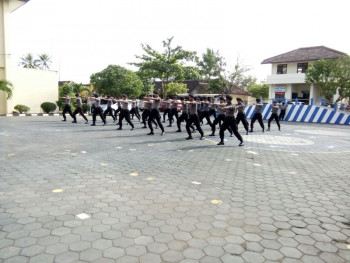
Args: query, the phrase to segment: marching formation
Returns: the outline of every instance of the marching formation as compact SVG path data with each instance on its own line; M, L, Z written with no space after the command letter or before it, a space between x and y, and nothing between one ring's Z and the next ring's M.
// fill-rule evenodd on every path
M181 125L184 121L188 136L185 140L193 140L192 135L198 131L201 140L205 139L202 127L204 118L207 122L206 125L210 125L211 131L210 136L215 136L216 128L219 125L219 130L220 142L216 145L224 145L224 138L226 129L230 133L230 137L235 136L239 141L239 146L244 146L244 142L242 137L238 130L239 124L241 121L247 134L253 131L255 121L258 120L263 132L265 131L262 115L262 104L259 99L256 99L255 108L255 112L250 124L250 128L244 112L245 104L241 98L236 98L236 104L232 103L233 98L230 94L219 98L219 103L214 103L208 98L201 99L190 94L188 100L174 96L164 100L159 97L159 93L155 91L152 96L144 97L142 117L140 114L137 101L135 97L130 100L126 95L122 95L120 100L109 96L102 98L97 94L89 98L91 102L92 122L91 126L96 126L96 118L98 114L101 119L104 127L107 123L106 119L108 114L119 126L117 130L123 130L123 121L124 119L131 128L131 132L136 129L132 121L135 116L143 124L143 128L147 128L147 124L150 131L147 135L155 135L153 125L156 129L160 128L162 137L166 133L163 125L166 121L167 114L170 128L175 122L177 126L176 132L182 132ZM65 106L63 110L63 121L66 121L66 112L73 118L72 123L77 123L76 115L79 113L85 120L85 124L89 124L87 117L83 114L82 101L79 94L75 94L75 98L71 98L66 93L65 96L60 98L65 99ZM280 126L278 113L279 107L276 101L274 101L271 112L271 116L268 121L268 127L267 131L270 131L271 121L275 120L280 132ZM76 99L76 110L72 112L70 104L71 99ZM165 106L163 116L163 122L159 111L162 101ZM104 112L101 107L101 100L107 100L107 107ZM116 102L118 106L114 112L112 106ZM210 118L213 114L215 120L212 122ZM119 120L117 123L118 114L119 112Z

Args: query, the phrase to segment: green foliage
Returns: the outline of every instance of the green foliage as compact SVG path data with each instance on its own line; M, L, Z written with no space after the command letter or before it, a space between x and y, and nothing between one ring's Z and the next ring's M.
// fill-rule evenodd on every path
M203 53L200 61L197 57L197 65L199 69L199 72L204 79L208 81L222 77L224 72L224 66L227 64L224 62L224 58L220 55L219 51L216 51L216 52L212 49L207 48L206 53ZM214 82L217 83L217 81Z
M248 88L247 89L248 92L252 93L252 96L256 98L260 98L261 97L265 99L268 98L269 94L269 85L266 84L262 82L263 83L257 84L253 84Z
M307 69L306 76L306 82L311 83L317 84L320 88L321 95L322 95L328 100L332 101L333 97L336 93L338 87L337 78L337 70L338 64L337 60L320 60L315 62Z
M138 70L148 74L149 78L155 79L156 78L160 79L165 82L169 82L171 79L175 79L179 81L183 80L183 67L182 63L185 61L189 61L193 60L195 56L195 52L189 51L184 50L181 46L171 47L173 37L163 41L164 52L159 52L154 49L148 44L142 44L142 48L145 54L135 57L142 61L138 63L130 63L134 65L140 69ZM166 86L167 85L163 85L162 95L165 97L167 93Z
M245 88L249 87L256 83L257 79L254 77L250 75L246 76L245 73L251 70L250 69L250 68L242 63L239 58L237 58L236 63L234 67L233 71L229 76L229 82L236 86L244 89Z
M166 85L167 95L170 96L186 93L187 93L188 89L187 90L187 85L183 83L172 82L167 84Z
M183 66L183 78L186 80L199 80L201 79L201 75L196 67L189 66L185 66L184 68Z
M45 70L50 69L51 62L52 64L51 58L48 54L42 53L44 54L38 54L38 59L34 60L34 64L36 68L42 69Z
M337 63L338 68L336 72L337 79L338 83L338 92L339 96L336 101L337 102L343 99L350 99L350 57L346 56L338 60L338 65Z
M13 95L13 85L10 81L4 80L0 80L0 90L5 92L7 95L7 99L10 99Z
M72 85L68 83L64 83L63 85L59 87L59 97L63 97L66 93L70 95L71 96L75 95L73 93Z
M91 75L90 79L90 83L94 85L94 89L100 94L105 95L110 95L115 97L124 94L131 96L139 97L143 91L143 84L137 74L132 71L120 66L113 65L109 65L108 67L100 72Z
M90 111L90 105L86 103L85 102L82 106L84 114L85 113Z
M208 82L210 86L209 91L213 93L225 94L224 90L227 84L226 79L225 81L224 77L220 76L220 77L214 79L210 79Z
M56 108L56 104L49 102L45 102L41 104L41 108L44 112L45 113L49 113L55 111L57 107Z
M19 105L17 105L13 108L18 111L18 112L22 114L22 113L26 113L31 110L30 109L28 106L17 104Z

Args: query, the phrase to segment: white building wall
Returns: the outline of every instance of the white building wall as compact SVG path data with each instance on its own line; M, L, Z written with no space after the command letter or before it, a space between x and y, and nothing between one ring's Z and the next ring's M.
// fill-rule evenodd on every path
M41 103L46 102L50 102L55 103L58 99L58 75L56 71L43 70L22 68L16 67L12 69L9 79L12 82L14 87L12 99L7 101L7 112L11 114L17 104L21 104L30 107L30 113L41 113L42 111L40 107Z

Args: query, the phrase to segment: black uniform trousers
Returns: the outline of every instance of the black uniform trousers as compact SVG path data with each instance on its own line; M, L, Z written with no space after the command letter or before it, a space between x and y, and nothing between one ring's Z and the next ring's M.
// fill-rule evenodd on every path
M161 119L158 109L151 109L150 115L148 121L148 125L151 131L152 132L153 132L152 121L156 120L155 121L159 124L158 125L162 131L163 132L164 132L164 128L161 122Z
M146 122L150 115L150 110L148 109L144 109L143 113L142 114L142 122L144 125L145 128L146 126ZM154 119L152 121L156 126L156 127L158 126Z
M116 111L115 109L114 117L115 115L115 119L117 119L117 115L120 111L121 113L121 107L118 107Z
M285 117L286 110L282 110L280 111L279 120L284 121L284 117Z
M279 117L277 113L272 113L269 119L268 120L268 128L270 128L270 127L271 122L274 118L276 122L279 129L280 129Z
M178 117L178 113L177 109L172 108L171 110L170 108L169 119L169 124L171 125L174 121L174 116L175 116L177 121Z
M75 122L76 120L76 115L79 113L84 119L84 120L88 122L88 120L86 116L85 116L82 108L81 107L77 107L75 111L73 113L73 117Z
M165 122L165 117L168 113L168 118L171 118L169 117L170 115L170 108L166 108L164 111L163 116L163 122Z
M216 118L216 110L214 108L210 108L212 109L209 109L209 116L213 115L215 120Z
M130 119L130 111L127 109L122 109L119 117L119 127L122 128L122 122L124 118L131 127L134 128L134 126Z
M249 129L249 125L244 112L239 112L237 113L236 122L238 126L241 121L246 131L250 130Z
M199 116L196 114L193 114L189 115L189 116L188 120L186 124L186 129L189 136L190 137L192 137L191 134L190 128L193 123L196 127L198 131L201 135L202 136L204 136L204 134L200 126Z
M215 134L216 129L216 125L221 122L224 122L226 117L226 115L224 114L219 114L217 118L214 121L211 126L212 130L212 134ZM229 132L232 134L232 131L230 127L228 127ZM222 125L221 123L220 127L221 129L221 125Z
M103 122L106 123L106 121L103 115L103 111L101 107L95 107L93 111L93 124L95 124L96 120L96 116L99 115Z
M210 119L210 115L209 111L201 111L200 116L200 121L202 122L205 117L206 119L208 124L211 125L212 123Z
M113 119L114 121L116 119L113 113L113 111L112 107L108 106L110 107L106 107L108 108L104 111L104 118L106 119L107 112Z
M224 139L224 134L225 130L230 128L231 129L233 133L240 142L243 142L243 140L239 132L238 133L237 124L234 116L231 116L227 117L226 115L226 117L222 125L221 124L220 133L220 138L223 143Z
M262 120L262 114L260 113L255 113L252 119L251 120L251 130L253 130L253 127L256 120L258 120L259 123L262 129L264 130L265 126L264 128L263 118Z
M185 121L187 125L188 119L189 117L187 112L183 112L178 118L177 120L177 124L178 130L181 130L181 122ZM193 132L195 130L193 126L192 127L192 124L190 128L192 129Z
M70 116L74 119L73 114L71 110L71 106L67 104L66 104L64 108L62 114L65 121L66 119L66 113L68 112Z
M139 121L141 117L139 113L138 107L134 107L136 108L132 108L130 112L131 116L132 114L132 120L134 115L138 118Z

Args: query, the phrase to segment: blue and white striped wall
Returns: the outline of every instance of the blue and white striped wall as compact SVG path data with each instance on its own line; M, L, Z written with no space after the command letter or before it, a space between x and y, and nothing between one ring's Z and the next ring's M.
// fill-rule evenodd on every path
M317 123L342 124L350 125L350 114L342 111L336 111L333 109L320 106L310 105L288 105L285 116L284 121L310 122ZM264 121L270 117L271 113L272 104L263 104L263 110L262 114ZM247 118L252 118L254 114L255 104L250 106L246 107L245 112Z

